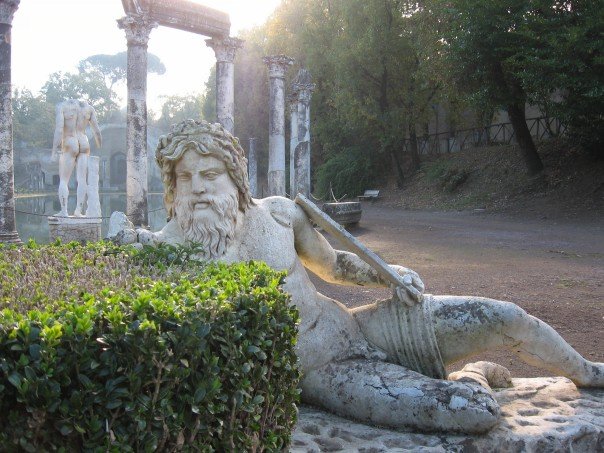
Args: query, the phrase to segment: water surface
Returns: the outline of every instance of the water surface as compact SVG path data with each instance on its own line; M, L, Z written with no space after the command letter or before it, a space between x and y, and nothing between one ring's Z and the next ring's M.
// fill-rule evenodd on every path
M44 194L17 198L15 201L16 205L16 226L21 240L25 242L30 239L34 239L39 243L49 243L49 231L47 217L60 211L60 204L57 194ZM117 211L126 212L126 193L100 193L100 199L102 214L102 238L107 234L109 219L112 212ZM149 221L152 232L162 228L166 223L166 212L163 206L163 194L149 194L148 198L149 212ZM75 207L76 197L74 193L68 199L68 212L72 214Z

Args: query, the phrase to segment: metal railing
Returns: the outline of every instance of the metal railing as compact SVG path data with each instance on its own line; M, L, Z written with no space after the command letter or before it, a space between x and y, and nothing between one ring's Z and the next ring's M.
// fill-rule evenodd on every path
M510 144L516 142L512 123L503 123L493 124L488 126L458 130L452 133L446 132L418 137L417 142L419 155L431 155L449 153L482 146L488 146L496 144ZM566 129L565 125L555 118L544 117L526 119L527 125L531 134L535 141L545 140L562 135ZM402 152L410 152L411 140L405 139Z

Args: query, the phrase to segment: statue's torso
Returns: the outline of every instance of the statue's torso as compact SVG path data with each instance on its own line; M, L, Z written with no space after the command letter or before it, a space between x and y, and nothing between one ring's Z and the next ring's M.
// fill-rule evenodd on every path
M290 205L277 198L256 200L257 205L250 207L245 213L239 213L235 238L229 245L225 254L219 261L230 263L253 260L266 262L273 269L287 271L287 276L283 289L291 295L293 304L299 309L301 322L299 328L298 352L303 370L315 368L333 360L353 353L354 345L364 341L356 323L346 308L341 304L318 293L311 281L296 252ZM169 239L168 242L177 242Z

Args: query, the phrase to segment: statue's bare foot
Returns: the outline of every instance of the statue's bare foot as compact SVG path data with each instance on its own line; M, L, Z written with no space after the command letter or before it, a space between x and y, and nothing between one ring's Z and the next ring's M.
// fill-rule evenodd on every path
M80 209L78 208L76 208L73 215L75 217L83 217L83 214L82 214Z
M478 361L480 362L470 363L464 366L462 370L449 374L448 378L449 380L460 381L469 380L474 381L489 390L493 387L496 388L506 388L512 386L511 375L508 369L498 364L485 361Z
M54 213L54 217L68 217L68 214L66 210L64 212L63 210L59 212L55 214Z

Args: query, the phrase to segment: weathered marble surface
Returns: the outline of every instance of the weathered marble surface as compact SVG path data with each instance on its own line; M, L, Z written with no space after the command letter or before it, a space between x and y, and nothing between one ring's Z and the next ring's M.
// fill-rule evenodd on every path
M124 229L114 240L123 243L151 243L185 244L193 242L201 246L199 258L229 263L253 260L265 261L272 268L288 272L282 289L290 294L300 313L299 339L296 348L304 376L300 384L304 401L370 424L400 428L410 426L417 430L471 433L485 432L498 425L501 410L489 387L496 387L507 371L499 365L481 362L444 380L446 364L495 347L506 347L528 363L567 377L582 386L604 387L604 364L586 361L549 326L513 304L480 297L422 295L424 284L416 273L400 265L380 266L380 273L367 250L352 248L357 254L335 249L313 227L308 213L295 202L283 197L252 199L247 176L247 163L238 141L222 125L188 120L173 127L172 132L162 137L156 151L156 159L163 176L165 208L171 219L161 231L154 233L139 229ZM344 305L317 292L305 269L331 283L382 288L392 282L395 297L349 310ZM393 278L385 281L383 272Z
M48 219L50 240L53 241L59 238L63 242L79 241L77 242L97 241L101 240L101 224L102 220L99 218L75 217L49 216Z
M206 40L206 45L214 50L216 58L216 113L218 122L227 130L232 134L234 130L234 61L237 50L243 46L244 41L240 39L231 37L225 38L214 38Z
M268 67L270 84L269 89L269 152L268 175L268 192L269 196L285 196L285 90L284 81L286 72L289 66L293 64L294 60L284 55L275 55L262 58L264 62Z
M336 416L309 406L300 406L300 415L293 436L290 452L393 452L410 451L433 452L484 452L488 451L507 452L604 452L604 390L579 389L566 378L513 379L514 388L494 390L495 398L501 406L503 418L491 431L483 435L453 435L440 433L428 434L396 431L372 427Z
M135 225L140 226L147 225L148 219L147 193L148 189L147 172L147 105L146 101L147 87L147 46L151 31L159 25L146 14L130 14L118 20L118 27L125 31L128 49L127 54L127 98L127 212Z
M300 69L292 86L297 111L295 117L296 127L292 129L292 136L295 136L295 143L291 152L291 159L293 159L293 172L290 173L290 178L293 180L291 194L293 199L297 193L302 193L305 197L310 197L311 178L310 119L310 107L311 95L315 88L315 84L311 83L311 77L309 71L305 69Z
M1 0L0 5L0 243L20 243L21 241L16 230L14 190L14 164L13 160L12 113L11 60L11 30L13 17L19 5L19 0Z

